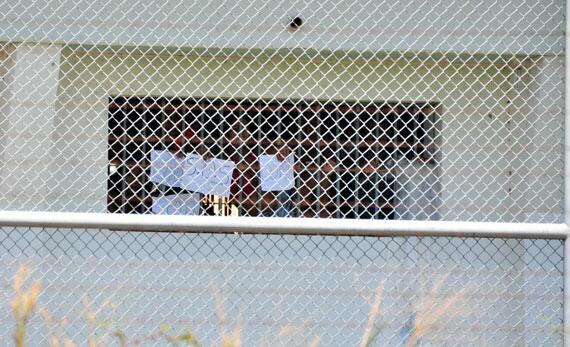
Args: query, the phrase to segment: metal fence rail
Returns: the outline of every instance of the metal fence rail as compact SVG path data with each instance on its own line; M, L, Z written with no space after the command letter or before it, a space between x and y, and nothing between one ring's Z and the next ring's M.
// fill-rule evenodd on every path
M30 323L29 337L33 344L43 344L51 334L67 335L78 343L84 343L89 335L84 303L86 293L89 308L97 317L96 331L101 335L108 335L107 343L119 343L112 334L120 330L131 343L144 341L144 345L164 345L167 341L156 336L166 323L172 327L171 334L187 326L205 346L220 340L221 330L239 326L244 346L265 345L308 345L317 337L323 346L341 345L358 346L365 331L378 286L382 286L380 311L374 322L375 345L405 345L422 318L431 323L419 341L419 345L561 345L563 337L563 279L564 239L455 237L371 236L345 236L132 232L86 229L3 227L0 234L2 280L0 300L7 302L12 297L11 280L23 258L33 265L32 278L43 282L39 304L50 312L55 322L66 320L62 327L52 323L48 328L44 320L36 317ZM11 337L9 327L0 334L2 345L10 345ZM3 326L10 327L11 318L8 311L2 311ZM440 317L433 314L451 301Z

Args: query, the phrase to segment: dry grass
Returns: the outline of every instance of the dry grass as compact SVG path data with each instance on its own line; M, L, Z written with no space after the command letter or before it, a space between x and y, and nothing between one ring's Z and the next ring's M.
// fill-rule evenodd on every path
M242 347L241 332L241 319L238 320L231 332L227 332L227 323L228 321L226 317L222 296L219 291L217 287L214 286L213 290L215 306L221 332L221 347Z
M457 292L445 298L439 302L437 300L438 296L447 277L446 275L434 283L427 297L421 300L421 304L417 312L412 333L405 347L412 347L433 328L438 321L444 316L452 314L451 310L456 303L463 299L467 292L467 288L464 288Z
M377 287L375 295L375 299L372 305L369 313L367 325L361 340L360 347L366 347L370 346L373 341L375 336L373 335L376 321L380 310L384 285L384 281Z
M41 286L39 281L35 281L29 284L32 271L30 266L21 266L15 274L13 286L14 296L10 304L15 322L14 341L16 347L25 347L26 329L31 318L38 311L49 329L48 340L49 347L75 347L75 343L63 333L67 320L56 322L46 309L38 308L38 299L41 293ZM84 310L84 316L88 330L87 343L88 347L101 347L106 346L109 339L113 339L120 347L135 346L148 342L162 340L173 346L186 345L197 347L202 347L195 335L190 329L186 328L177 333L173 333L172 327L166 323L162 324L156 332L138 338L128 339L125 333L114 325L97 317L106 305L101 305L97 311L93 311L86 294L82 299ZM434 283L427 296L423 298L416 313L411 333L407 341L406 347L415 346L435 325L443 317L451 314L454 306L466 296L467 287L438 301L439 295L447 277L443 277ZM226 316L222 298L218 290L214 287L214 297L216 313L219 321L220 333L219 347L242 347L242 338L241 319L229 330L227 326L228 320ZM374 343L379 333L377 325L378 318L381 314L381 306L385 282L381 282L377 288L370 309L367 322L359 346L368 347ZM286 325L279 330L275 337L282 338L297 333L298 329L292 325ZM318 336L313 338L306 346L313 347L320 347L322 337ZM101 329L107 332L101 336L96 336L95 331ZM268 342L267 346L276 345Z
M60 322L56 322L52 315L45 309L40 309L40 313L47 325L48 329L48 345L51 347L75 347L75 345L71 338L67 337L64 333L59 331L61 327L65 327L67 323L65 319Z
M41 290L41 286L39 281L34 281L28 289L25 285L32 272L31 266L27 265L22 265L15 274L13 283L14 297L10 304L13 316L16 323L15 331L13 336L16 347L25 347L25 336L28 322L35 312L37 303Z

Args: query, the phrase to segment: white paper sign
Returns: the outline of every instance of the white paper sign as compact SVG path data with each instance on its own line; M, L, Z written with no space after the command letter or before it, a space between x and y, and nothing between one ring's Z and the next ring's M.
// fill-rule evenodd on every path
M235 168L235 162L228 160L214 159L204 160L200 155L194 154L188 154L184 164L184 174L182 180L182 187L188 190L205 194L209 194L229 197L232 179L232 175Z
M195 193L188 194L171 195L153 198L152 207L152 212L156 214L169 215L198 215L200 211L200 195Z
M294 187L294 156L292 153L282 161L279 161L275 155L260 155L259 160L260 168L261 191L281 191L290 189Z
M181 181L184 171L184 158L177 158L175 155L168 151L163 151L151 150L151 160L150 181L172 187L181 187Z

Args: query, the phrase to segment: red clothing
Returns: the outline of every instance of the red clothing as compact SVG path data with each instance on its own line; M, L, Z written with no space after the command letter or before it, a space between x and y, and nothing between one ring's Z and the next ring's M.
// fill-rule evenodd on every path
M173 143L173 149L176 151L181 151L185 144L195 135L193 130L191 129L187 129L184 133L178 136Z

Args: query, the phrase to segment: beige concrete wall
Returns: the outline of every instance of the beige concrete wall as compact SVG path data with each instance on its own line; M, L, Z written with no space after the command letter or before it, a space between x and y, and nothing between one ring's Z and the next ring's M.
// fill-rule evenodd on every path
M6 116L9 111L8 107L11 96L9 86L12 80L10 71L13 67L13 60L11 56L14 50L14 47L10 45L6 45L3 49L0 50L0 137L4 137L5 131L9 125L7 121ZM5 149L4 141L0 141L0 153Z
M370 64L360 61L309 59L282 59L262 60L254 58L170 55L71 54L67 52L61 68L59 125L58 129L62 134L80 139L83 150L90 154L76 153L77 160L82 160L85 167L97 167L98 172L92 172L88 192L104 195L106 119L106 102L110 95L198 96L223 97L333 99L403 101L436 101L442 104L442 142L441 159L443 195L442 215L444 219L453 220L509 221L525 219L516 203L510 200L507 182L511 179L507 171L513 166L512 157L513 148L506 143L509 133L508 122L511 117L509 93L515 86L512 76L514 68L500 60L500 64L470 62L466 64L435 63L425 64L415 61L378 61ZM532 169L541 171L542 167L530 158L540 159L540 154L525 150L517 155L529 157L522 166L530 164ZM544 209L552 210L552 206L559 206L561 201L555 197L543 200ZM549 176L544 178L554 186L560 183ZM505 210L496 208L504 203L513 208ZM539 127L542 120L535 120L533 124ZM527 105L532 111L537 108ZM536 181L537 186L545 183Z
M40 152L49 157L48 170L34 170L30 163L22 173L23 177L42 172L43 192L49 197L44 207L50 210L106 212L107 148L107 103L110 95L146 95L176 97L193 96L251 98L331 99L440 102L441 106L441 147L442 219L447 220L507 221L560 221L562 213L562 147L563 101L560 77L563 70L563 59L556 57L513 62L504 60L458 63L406 60L365 61L361 59L343 60L287 56L271 59L248 56L231 56L167 54L150 54L72 50L64 49L57 77L52 73L49 82L57 85L57 97L50 101L56 112L48 116L49 111L27 112L50 120L37 130L36 134L45 134L51 142L42 142ZM12 90L23 90L10 80L18 70L13 66L17 51L3 53L0 68L5 78L1 95L8 101ZM17 193L33 202L36 188ZM9 125L7 114L16 115L3 104L3 123ZM1 129L21 133L24 128L15 124ZM33 87L48 88L46 80ZM12 201L3 201L4 205L16 207ZM29 156L30 148L17 155ZM36 202L19 208L35 208ZM6 176L19 180L18 173ZM11 191L8 185L5 177L5 192ZM29 69L27 77L36 73ZM3 152L12 156L18 152Z
M2 209L45 210L50 207L50 200L46 198L48 194L48 182L52 175L48 168L51 162L50 153L52 146L51 138L54 132L57 97L57 88L59 79L60 47L51 45L22 44L15 47L5 59L4 89L2 93L5 104L2 108L1 118L3 127L2 139L0 192L2 192Z
M0 13L6 14L0 24L0 40L26 40L107 45L178 47L214 47L256 49L297 48L323 50L341 50L409 52L459 52L537 54L555 54L564 52L564 0L492 0L472 1L454 0L436 1L416 0L400 1L338 0L315 1L243 0L166 0L141 2L122 0L59 1L49 6L34 0L0 2ZM286 24L295 16L301 16L306 22L294 35L286 30Z

